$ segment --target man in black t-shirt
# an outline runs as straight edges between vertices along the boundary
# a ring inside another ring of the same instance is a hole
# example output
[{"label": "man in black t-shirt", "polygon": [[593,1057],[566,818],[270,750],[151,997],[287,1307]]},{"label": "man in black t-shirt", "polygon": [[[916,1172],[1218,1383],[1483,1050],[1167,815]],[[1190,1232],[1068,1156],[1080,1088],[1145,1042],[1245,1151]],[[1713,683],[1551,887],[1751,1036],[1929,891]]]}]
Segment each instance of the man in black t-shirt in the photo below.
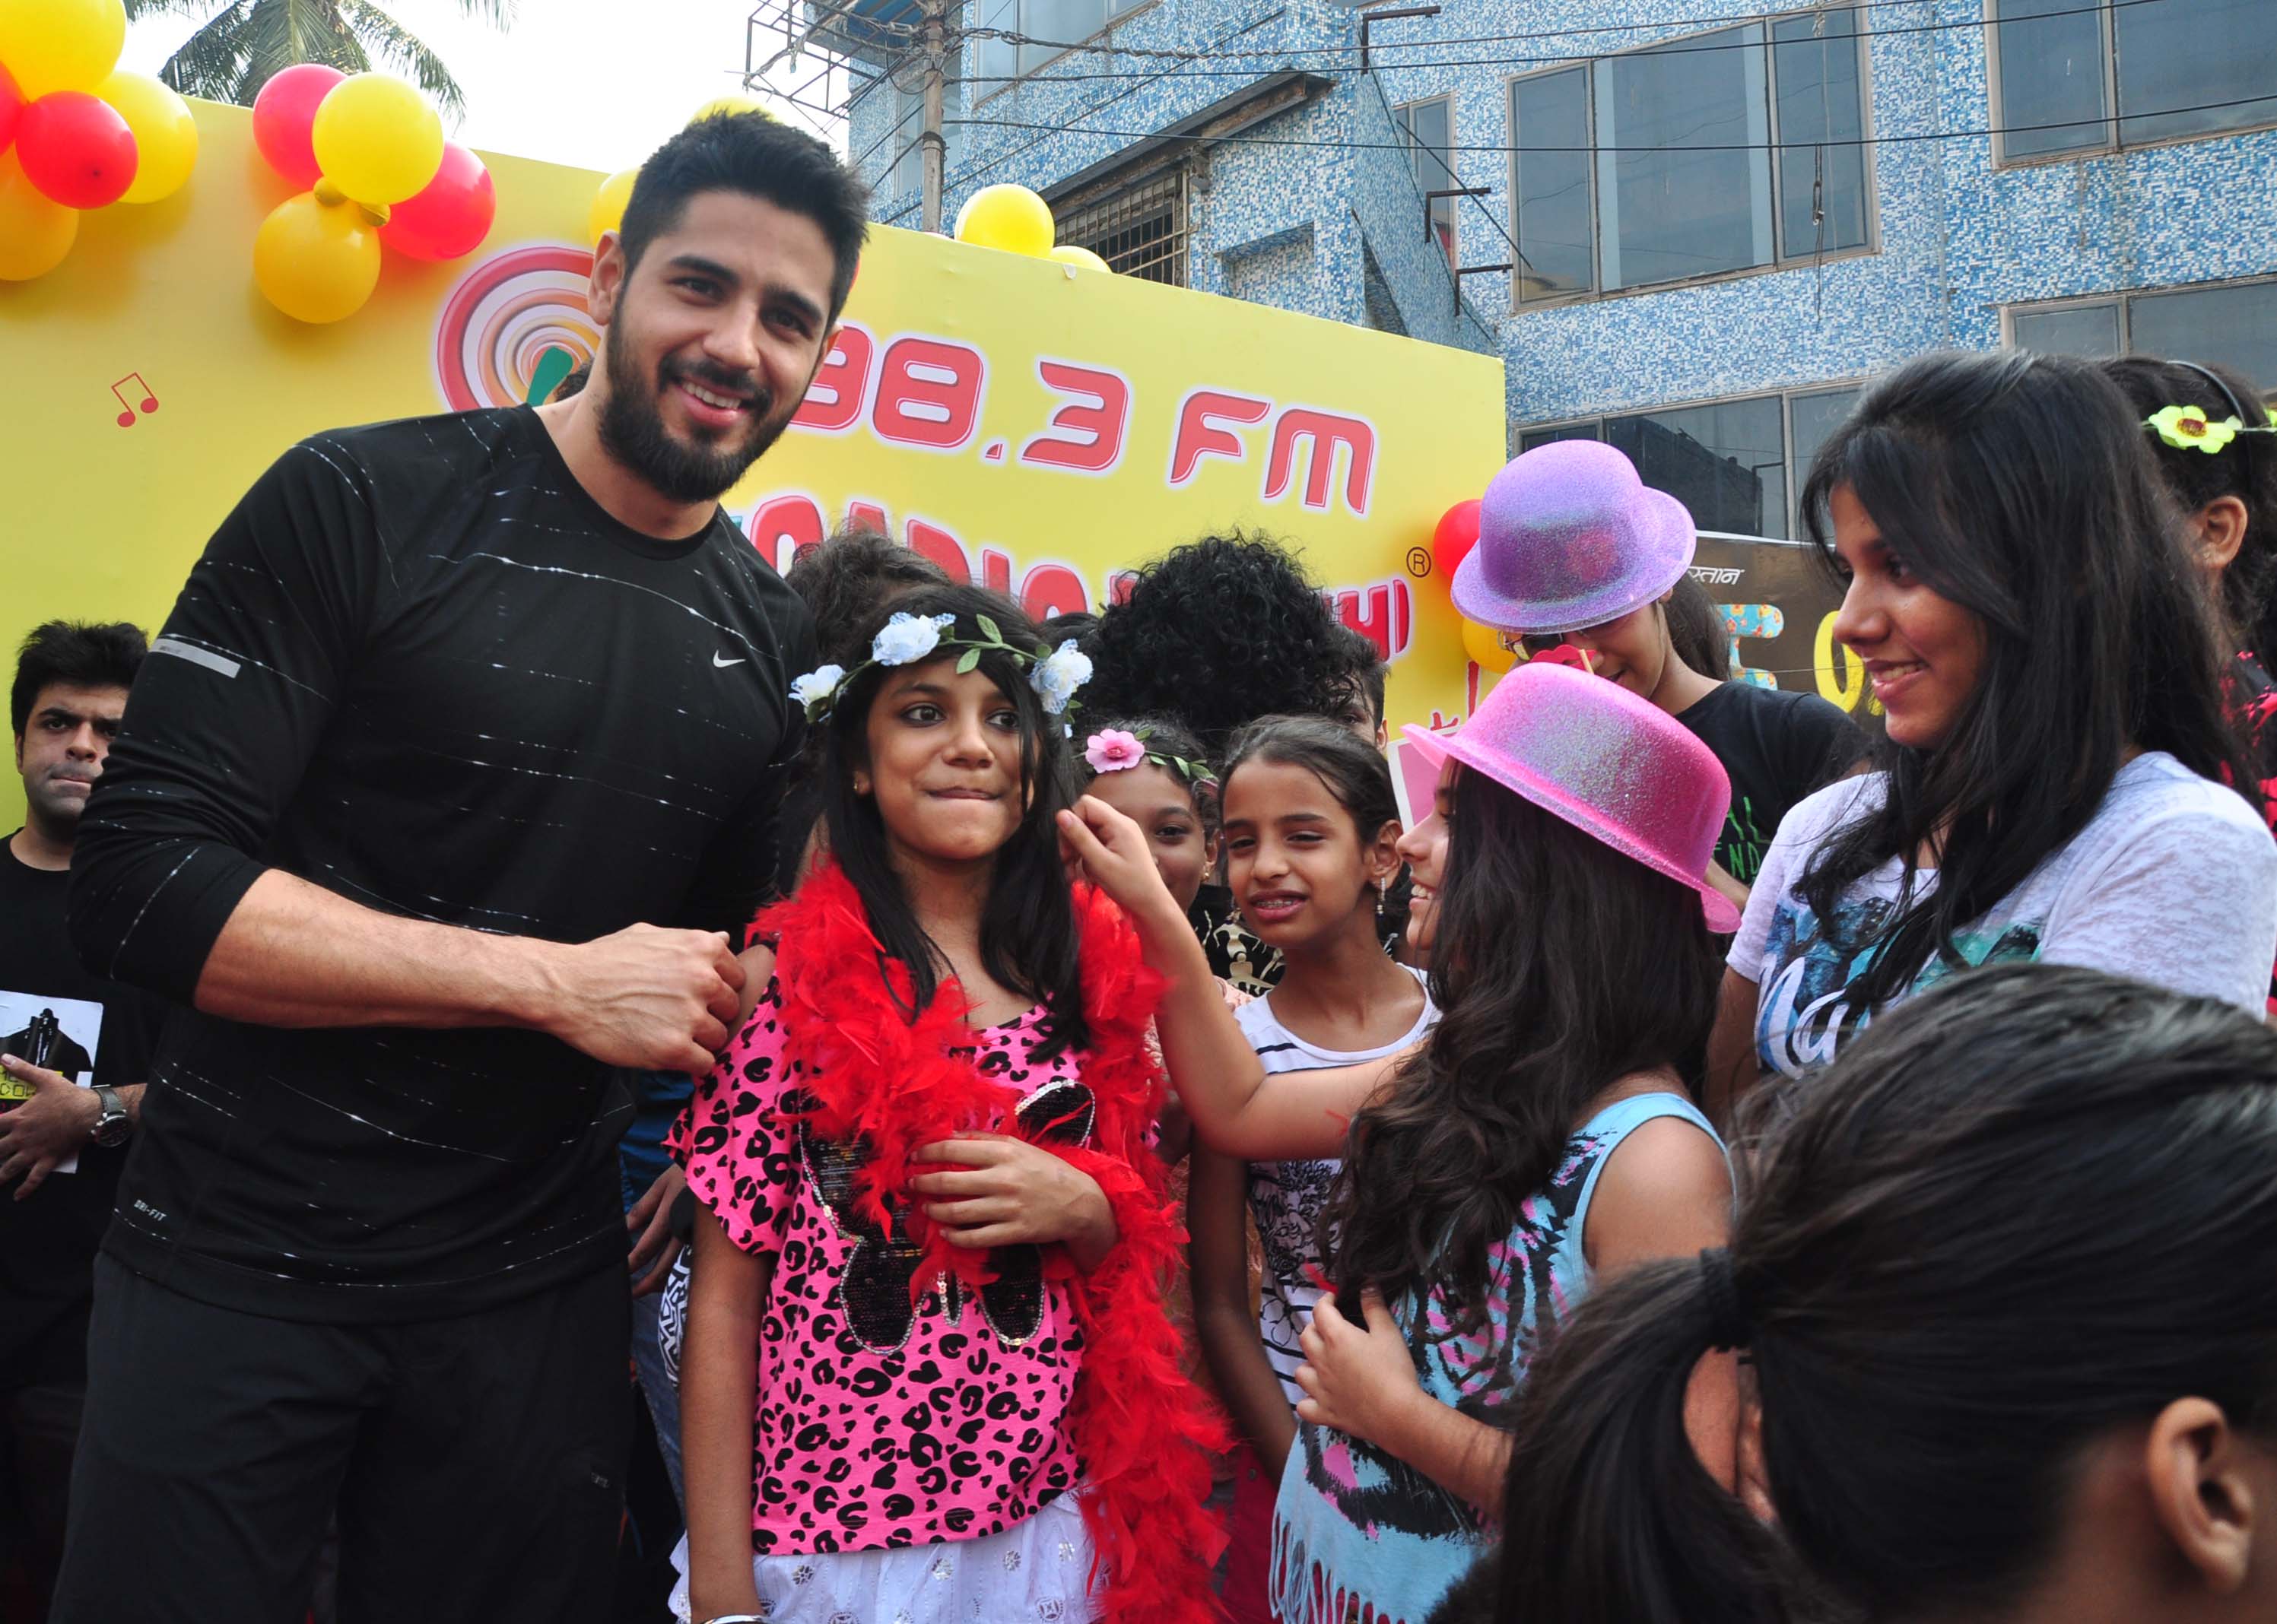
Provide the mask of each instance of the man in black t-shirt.
[{"label": "man in black t-shirt", "polygon": [[588,300],[606,342],[574,399],[321,433],[284,454],[214,535],[157,641],[82,834],[70,907],[85,961],[180,1001],[153,1063],[146,1117],[97,1269],[88,1399],[57,1624],[203,1624],[297,1617],[328,1514],[338,1506],[343,1618],[573,1623],[607,1617],[628,1429],[627,1241],[613,1150],[629,1110],[621,1068],[708,1071],[737,1019],[746,977],[733,948],[770,889],[781,776],[802,740],[789,682],[812,664],[809,617],[716,501],[783,430],[828,349],[865,231],[865,192],[821,144],[757,114],[699,119],[652,156],[595,265]]},{"label": "man in black t-shirt", "polygon": [[80,815],[103,765],[146,647],[142,631],[129,624],[77,626],[57,621],[38,626],[23,642],[11,686],[11,724],[27,821],[0,846],[0,1594],[26,1593],[42,1617],[62,1548],[71,1462],[85,1390],[87,1329],[95,1260],[141,1096],[164,1006],[147,993],[85,971],[67,939],[66,891]]}]

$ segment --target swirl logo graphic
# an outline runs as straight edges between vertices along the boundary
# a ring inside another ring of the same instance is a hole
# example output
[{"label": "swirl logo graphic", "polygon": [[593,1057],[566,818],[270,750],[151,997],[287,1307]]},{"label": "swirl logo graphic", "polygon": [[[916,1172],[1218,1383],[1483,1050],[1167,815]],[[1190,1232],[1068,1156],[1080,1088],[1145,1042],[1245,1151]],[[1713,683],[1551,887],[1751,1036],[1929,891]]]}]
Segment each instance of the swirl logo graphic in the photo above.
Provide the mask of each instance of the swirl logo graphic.
[{"label": "swirl logo graphic", "polygon": [[451,410],[516,406],[524,403],[541,355],[552,347],[567,350],[580,367],[590,360],[599,343],[598,330],[590,316],[585,295],[592,262],[590,252],[562,245],[531,245],[491,256],[472,269],[453,289],[441,312],[436,333],[435,364],[438,391]]}]

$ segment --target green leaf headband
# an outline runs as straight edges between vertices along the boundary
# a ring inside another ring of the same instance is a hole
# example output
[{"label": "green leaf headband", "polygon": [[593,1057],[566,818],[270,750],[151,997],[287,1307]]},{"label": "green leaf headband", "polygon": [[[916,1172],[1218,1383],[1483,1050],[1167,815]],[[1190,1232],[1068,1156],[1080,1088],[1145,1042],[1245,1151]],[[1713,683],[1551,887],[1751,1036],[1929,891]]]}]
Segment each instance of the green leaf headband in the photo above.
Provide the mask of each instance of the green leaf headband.
[{"label": "green leaf headband", "polygon": [[2248,426],[2235,414],[2218,421],[2209,419],[2203,408],[2194,406],[2168,405],[2146,419],[2144,426],[2154,431],[2166,444],[2178,450],[2196,449],[2209,454],[2218,453],[2241,434],[2277,433],[2277,410],[2269,411],[2267,424]]},{"label": "green leaf headband", "polygon": [[2247,426],[2251,414],[2228,381],[2208,368],[2190,360],[2173,363],[2205,377],[2230,405],[2233,415],[2220,421],[2210,421],[2202,408],[2193,406],[2167,405],[2144,421],[2144,426],[2155,431],[2168,446],[2179,450],[2197,449],[2210,455],[2219,452],[2242,433],[2277,433],[2277,410],[2266,410],[2267,423]]},{"label": "green leaf headband", "polygon": [[1207,765],[1174,755],[1147,748],[1146,743],[1152,736],[1152,728],[1142,726],[1135,733],[1119,729],[1104,729],[1088,737],[1083,755],[1096,775],[1131,770],[1146,762],[1153,762],[1190,787],[1215,777]]},{"label": "green leaf headband", "polygon": [[1062,642],[1056,650],[1040,643],[1031,651],[1007,641],[996,622],[985,614],[972,617],[981,637],[968,639],[946,635],[956,620],[951,613],[921,617],[896,611],[872,641],[871,659],[849,670],[833,663],[801,676],[792,683],[788,695],[803,707],[810,723],[826,717],[848,687],[872,666],[897,667],[928,660],[944,648],[963,649],[955,669],[961,675],[973,671],[985,653],[998,650],[1029,668],[1029,684],[1040,696],[1046,713],[1057,716],[1070,708],[1077,690],[1093,676],[1093,664],[1072,639]]}]

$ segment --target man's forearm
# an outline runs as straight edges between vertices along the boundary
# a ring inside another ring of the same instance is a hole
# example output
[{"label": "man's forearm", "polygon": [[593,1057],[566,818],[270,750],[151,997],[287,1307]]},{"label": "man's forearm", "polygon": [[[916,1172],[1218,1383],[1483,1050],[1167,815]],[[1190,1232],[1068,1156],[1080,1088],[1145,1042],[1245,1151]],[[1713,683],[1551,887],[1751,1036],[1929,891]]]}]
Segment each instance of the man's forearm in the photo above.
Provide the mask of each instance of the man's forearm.
[{"label": "man's forearm", "polygon": [[504,937],[380,913],[280,870],[270,869],[255,881],[229,917],[203,965],[194,995],[197,1008],[225,1018],[273,1027],[413,1026],[433,1028],[475,1026],[543,1026],[558,992],[553,967],[560,945],[530,938]]}]

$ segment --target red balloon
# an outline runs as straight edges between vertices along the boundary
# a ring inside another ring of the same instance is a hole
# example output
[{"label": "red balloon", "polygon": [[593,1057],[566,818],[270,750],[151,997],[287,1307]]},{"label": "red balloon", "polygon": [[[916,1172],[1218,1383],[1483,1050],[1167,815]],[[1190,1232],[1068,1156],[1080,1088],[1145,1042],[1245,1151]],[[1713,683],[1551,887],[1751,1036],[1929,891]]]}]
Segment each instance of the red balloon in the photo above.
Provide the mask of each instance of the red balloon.
[{"label": "red balloon", "polygon": [[313,151],[312,129],[316,109],[329,91],[346,77],[339,70],[318,64],[301,64],[284,69],[270,78],[257,95],[252,113],[255,143],[273,170],[299,188],[311,188],[322,174]]},{"label": "red balloon", "polygon": [[15,139],[24,102],[20,90],[4,65],[0,65],[0,151],[4,151]]},{"label": "red balloon", "polygon": [[1456,504],[1443,513],[1435,529],[1432,545],[1432,559],[1443,580],[1451,582],[1456,569],[1477,542],[1481,527],[1481,501],[1472,499]]},{"label": "red balloon", "polygon": [[23,108],[17,132],[17,157],[32,185],[52,201],[81,210],[103,208],[118,200],[133,182],[139,161],[137,144],[123,116],[91,93],[65,91],[42,96]]},{"label": "red balloon", "polygon": [[476,155],[455,141],[446,141],[441,165],[434,179],[415,196],[392,208],[388,222],[377,231],[382,243],[414,259],[445,262],[461,257],[478,247],[491,228],[496,210],[495,182]]}]

